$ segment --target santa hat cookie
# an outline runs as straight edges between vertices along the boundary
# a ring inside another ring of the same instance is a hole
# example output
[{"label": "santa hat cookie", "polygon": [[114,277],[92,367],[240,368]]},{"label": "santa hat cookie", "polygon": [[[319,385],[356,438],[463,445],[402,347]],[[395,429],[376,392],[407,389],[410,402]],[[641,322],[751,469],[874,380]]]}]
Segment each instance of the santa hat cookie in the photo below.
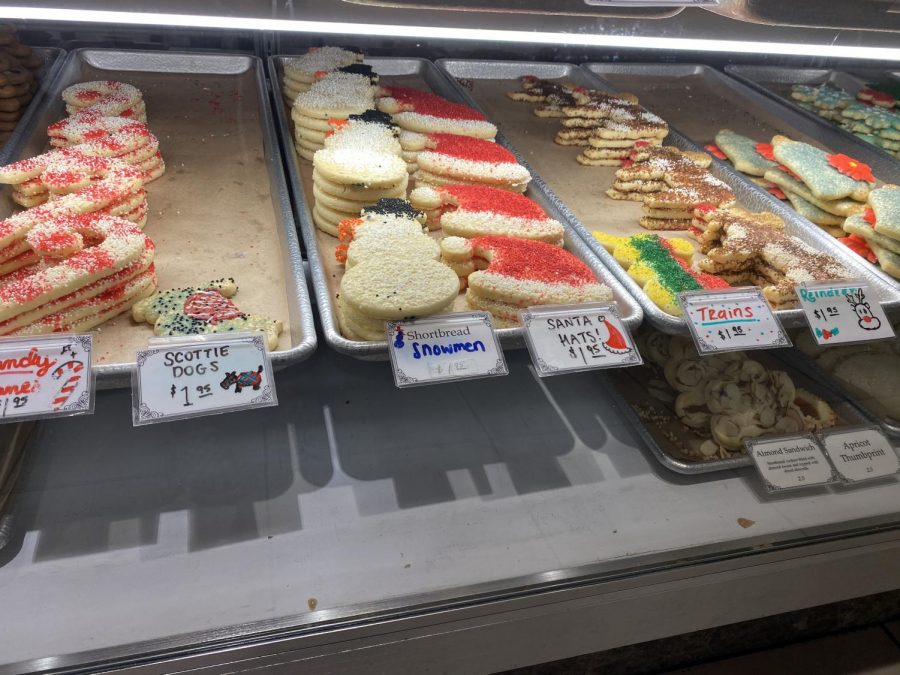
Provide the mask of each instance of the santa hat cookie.
[{"label": "santa hat cookie", "polygon": [[411,192],[410,199],[413,206],[426,212],[429,229],[443,228],[445,235],[469,238],[492,235],[499,235],[538,240],[562,246],[564,231],[563,225],[548,216],[538,204],[522,195],[488,186],[474,185],[453,185],[445,187],[420,186]]},{"label": "santa hat cookie", "polygon": [[401,128],[423,133],[438,132],[458,134],[480,138],[491,139],[495,137],[497,132],[496,126],[489,122],[483,114],[468,106],[452,102],[434,94],[411,88],[392,86],[384,86],[380,89],[383,95],[377,102],[378,109],[391,114]]}]

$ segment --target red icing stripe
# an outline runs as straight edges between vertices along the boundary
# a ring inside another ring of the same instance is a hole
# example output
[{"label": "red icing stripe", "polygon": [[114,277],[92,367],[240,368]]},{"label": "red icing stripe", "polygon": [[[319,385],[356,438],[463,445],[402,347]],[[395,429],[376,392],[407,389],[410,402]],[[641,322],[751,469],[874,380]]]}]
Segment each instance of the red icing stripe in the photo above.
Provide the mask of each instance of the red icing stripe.
[{"label": "red icing stripe", "polygon": [[495,142],[460,135],[444,133],[433,133],[428,135],[428,146],[438,153],[460,159],[495,163],[500,164],[518,164],[517,160],[513,154]]},{"label": "red icing stripe", "polygon": [[445,119],[468,120],[486,121],[485,116],[468,106],[451,102],[437,95],[411,88],[391,86],[384,87],[388,96],[393,97],[404,111],[410,111]]},{"label": "red icing stripe", "polygon": [[510,217],[518,217],[536,220],[548,220],[547,216],[541,207],[531,200],[523,195],[506,190],[480,185],[454,185],[438,189],[439,192],[451,195],[457,203],[459,209],[471,212],[487,212]]},{"label": "red icing stripe", "polygon": [[590,269],[580,260],[563,248],[539,241],[498,236],[477,237],[470,240],[476,255],[489,261],[488,272],[522,280],[578,286],[596,283],[596,278]]}]

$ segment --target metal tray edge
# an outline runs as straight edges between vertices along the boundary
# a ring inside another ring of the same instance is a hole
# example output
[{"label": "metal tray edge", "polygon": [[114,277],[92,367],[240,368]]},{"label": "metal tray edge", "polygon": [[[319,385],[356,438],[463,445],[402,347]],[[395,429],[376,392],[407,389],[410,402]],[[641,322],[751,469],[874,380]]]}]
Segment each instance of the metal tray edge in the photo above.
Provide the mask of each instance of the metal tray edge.
[{"label": "metal tray edge", "polygon": [[[799,127],[798,130],[809,135],[823,132],[825,137],[817,139],[836,150],[849,152],[856,156],[876,165],[877,172],[891,183],[900,181],[900,162],[888,154],[850,134],[840,133],[842,130],[815,115],[799,115],[797,111],[808,112],[797,107],[785,105],[779,97],[773,98],[762,96],[756,88],[747,86],[744,82],[712,67],[701,63],[670,64],[661,63],[638,64],[587,62],[581,66],[600,77],[602,70],[633,67],[650,70],[654,68],[663,70],[674,67],[698,69],[708,74],[737,95],[761,106],[774,106],[773,114],[790,115],[801,118],[796,123],[788,119],[788,124],[795,126],[805,123],[814,127],[817,132],[810,132]],[[878,266],[860,258],[853,257],[854,261],[889,284],[900,288],[900,280],[890,276]],[[808,229],[822,231],[819,227],[795,211],[797,219],[808,225]],[[722,162],[741,176],[729,163]],[[853,138],[848,147],[848,136]],[[873,155],[870,150],[880,150]]]},{"label": "metal tray edge", "polygon": [[45,62],[44,71],[39,88],[16,127],[14,131],[0,152],[0,165],[8,164],[22,146],[36,124],[36,119],[49,93],[56,85],[56,78],[60,76],[63,65],[67,59],[67,53],[65,49],[40,47],[35,50],[51,54],[56,53],[49,62]]},{"label": "metal tray edge", "polygon": [[[316,243],[316,230],[312,222],[306,197],[301,186],[299,163],[294,149],[290,123],[283,105],[276,105],[275,110],[289,175],[291,180],[289,188],[294,197],[301,234],[304,240],[317,303],[325,339],[331,347],[340,353],[363,360],[384,360],[388,358],[386,341],[355,341],[345,338],[337,328],[336,314],[327,284],[319,250]],[[403,60],[419,62],[425,70],[430,70],[433,77],[445,85],[444,94],[450,90],[466,103],[467,97],[460,95],[455,82],[450,82],[443,72],[427,59],[411,57],[397,57]],[[494,329],[503,348],[507,349],[524,347],[523,329],[519,328]],[[275,54],[268,57],[267,64],[274,95],[278,80],[277,60],[291,56],[287,54]],[[631,329],[637,328],[642,318],[641,307],[633,301],[633,295],[622,291],[621,296],[632,301],[633,314],[625,324]],[[585,248],[583,240],[569,232],[568,240],[583,257],[592,252]],[[602,274],[609,271],[591,264],[590,256],[586,261],[595,271]],[[392,57],[377,57],[381,59],[389,59]]]},{"label": "metal tray edge", "polygon": [[[857,271],[863,275],[870,275],[882,285],[881,294],[880,304],[891,314],[900,310],[900,288],[895,280],[876,268],[871,267],[840,249],[831,237],[736,170],[731,165],[714,158],[710,167],[712,174],[732,187],[755,196],[763,201],[766,208],[794,226],[808,237],[806,241],[829,253],[852,271]],[[687,150],[698,151],[703,149],[670,124],[670,133],[666,140],[672,144]],[[796,308],[785,310],[778,310],[774,313],[786,327],[804,325],[802,309]],[[583,67],[598,86],[614,92],[615,88],[594,72]]]},{"label": "metal tray edge", "polygon": [[[302,264],[302,259],[286,188],[278,141],[273,125],[266,82],[261,59],[255,56],[249,56],[253,61],[258,93],[260,100],[264,139],[272,154],[268,160],[270,178],[277,183],[272,185],[277,217],[279,218],[288,248],[285,252],[290,258],[290,269],[296,289],[296,296],[303,338],[298,344],[286,350],[271,353],[271,359],[276,371],[307,358],[315,351],[317,342],[311,305]],[[92,369],[96,377],[95,387],[100,390],[130,387],[134,362],[113,365],[94,365]],[[66,70],[79,59],[82,52],[96,48],[81,48],[71,51],[57,66],[52,85],[47,87],[43,101],[49,97],[59,95]],[[33,112],[28,121],[27,133],[24,125],[19,125],[22,132],[10,154],[2,157],[16,156],[25,139],[36,132],[37,113]],[[191,55],[190,51],[163,52],[172,56]],[[115,52],[120,50],[108,49],[102,51]],[[231,56],[225,52],[220,56]],[[248,59],[248,54],[240,57]]]},{"label": "metal tray edge", "polygon": [[[747,67],[737,64],[729,64],[723,67],[725,74],[764,96],[822,126],[831,128],[834,133],[853,146],[855,155],[864,158],[868,155],[877,157],[879,162],[896,163],[900,169],[900,160],[881,148],[860,139],[854,134],[826,120],[796,104],[790,99],[773,92],[743,73]],[[789,71],[794,69],[787,67],[779,67]],[[825,69],[830,71],[835,69]]]}]

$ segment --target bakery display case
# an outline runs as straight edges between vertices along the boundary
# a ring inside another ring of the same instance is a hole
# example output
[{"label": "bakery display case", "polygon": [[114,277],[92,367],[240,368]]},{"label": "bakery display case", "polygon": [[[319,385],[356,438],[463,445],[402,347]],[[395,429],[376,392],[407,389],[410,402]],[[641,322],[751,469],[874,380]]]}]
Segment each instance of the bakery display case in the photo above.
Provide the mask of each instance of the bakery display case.
[{"label": "bakery display case", "polygon": [[[190,671],[496,672],[896,589],[900,547],[900,348],[900,166],[900,53],[892,4],[864,2],[856,12],[826,1],[787,8],[765,3],[446,2],[156,2],[141,8],[112,0],[11,3],[0,8],[0,59],[41,57],[0,149],[0,376],[0,550],[0,672]],[[41,360],[41,334],[64,333],[93,360]],[[233,366],[244,334],[270,354],[264,365]],[[15,416],[39,392],[52,397],[39,414]],[[165,405],[154,410],[142,396],[161,382]],[[10,382],[23,371],[42,385],[26,393]],[[146,363],[162,350],[172,361],[154,371]],[[207,395],[221,401],[218,415],[200,404]]]}]

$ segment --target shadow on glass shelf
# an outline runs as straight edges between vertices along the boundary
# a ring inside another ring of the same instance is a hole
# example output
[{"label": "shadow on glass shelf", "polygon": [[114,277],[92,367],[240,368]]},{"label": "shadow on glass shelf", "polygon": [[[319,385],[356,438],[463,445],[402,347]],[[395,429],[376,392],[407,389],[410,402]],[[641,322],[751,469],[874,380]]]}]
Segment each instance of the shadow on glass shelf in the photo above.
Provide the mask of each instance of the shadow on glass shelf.
[{"label": "shadow on glass shelf", "polygon": [[28,450],[28,462],[15,499],[12,541],[0,554],[2,564],[23,547],[37,561],[147,546],[142,555],[165,555],[213,548],[303,530],[305,511],[313,527],[374,516],[385,518],[398,511],[473,499],[485,502],[519,498],[553,499],[552,492],[602,484],[611,496],[629,480],[652,474],[671,484],[704,482],[707,478],[680,476],[659,466],[621,415],[596,373],[580,373],[541,380],[535,376],[524,351],[507,352],[510,373],[507,377],[402,390],[395,389],[387,362],[360,362],[323,349],[307,363],[278,374],[279,407],[132,429],[129,391],[99,393],[95,416],[62,420],[40,425]]}]

